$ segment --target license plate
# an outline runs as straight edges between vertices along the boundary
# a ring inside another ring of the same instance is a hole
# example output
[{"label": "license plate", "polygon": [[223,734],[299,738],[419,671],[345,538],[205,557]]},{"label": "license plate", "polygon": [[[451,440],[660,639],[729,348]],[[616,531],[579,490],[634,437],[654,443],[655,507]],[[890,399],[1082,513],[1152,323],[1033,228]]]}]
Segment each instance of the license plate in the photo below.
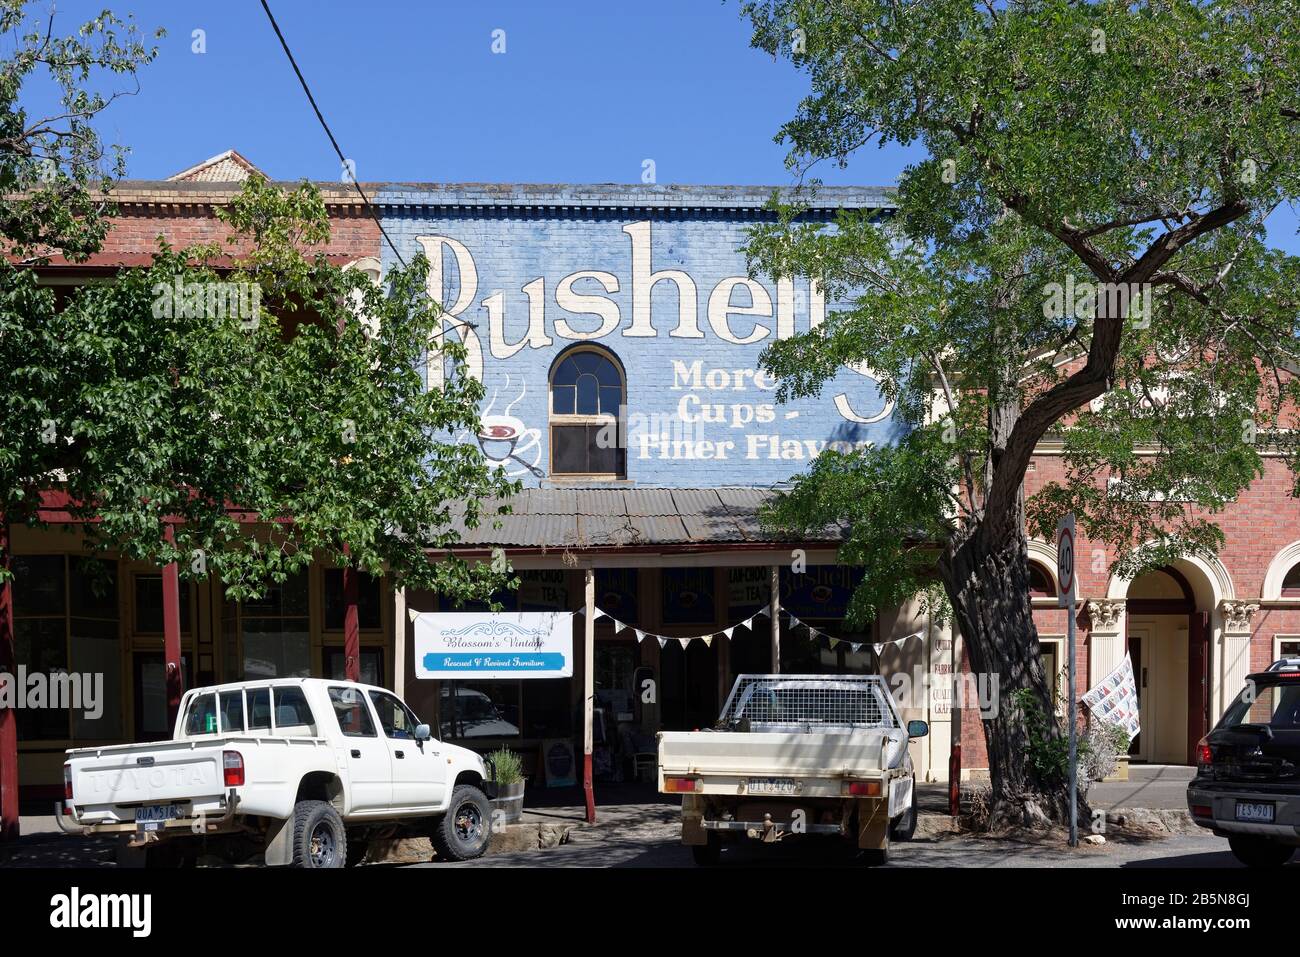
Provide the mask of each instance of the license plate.
[{"label": "license plate", "polygon": [[1246,822],[1273,823],[1275,815],[1275,807],[1274,803],[1249,802],[1237,801],[1235,812],[1236,820]]},{"label": "license plate", "polygon": [[182,811],[179,805],[157,805],[140,807],[136,808],[135,819],[137,825],[147,829],[157,829],[165,822],[182,816]]},{"label": "license plate", "polygon": [[749,778],[747,784],[747,791],[752,794],[797,795],[801,790],[801,783],[792,778]]}]

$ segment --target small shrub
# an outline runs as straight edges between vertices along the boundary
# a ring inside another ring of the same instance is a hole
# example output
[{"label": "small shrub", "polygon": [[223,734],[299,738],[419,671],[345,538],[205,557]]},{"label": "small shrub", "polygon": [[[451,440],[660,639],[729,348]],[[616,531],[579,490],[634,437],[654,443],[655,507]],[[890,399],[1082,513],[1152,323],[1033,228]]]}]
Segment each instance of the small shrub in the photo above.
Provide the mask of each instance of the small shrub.
[{"label": "small shrub", "polygon": [[511,750],[503,747],[491,753],[488,757],[495,767],[497,784],[502,785],[515,784],[523,781],[522,762],[519,756]]}]

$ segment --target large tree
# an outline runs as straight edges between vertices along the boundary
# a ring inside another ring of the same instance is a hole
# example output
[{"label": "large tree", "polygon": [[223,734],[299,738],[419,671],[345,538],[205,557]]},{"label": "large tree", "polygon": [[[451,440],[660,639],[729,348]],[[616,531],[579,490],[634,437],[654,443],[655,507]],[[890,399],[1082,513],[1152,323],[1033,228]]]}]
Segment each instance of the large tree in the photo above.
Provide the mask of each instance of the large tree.
[{"label": "large tree", "polygon": [[[769,515],[775,524],[805,528],[843,517],[853,526],[843,557],[868,569],[852,609],[860,617],[920,591],[950,606],[976,671],[1000,678],[996,713],[984,721],[997,822],[1066,821],[1068,788],[1030,732],[1034,710],[1052,713],[1028,596],[1027,532],[1049,537],[1059,515],[1074,509],[1089,539],[1112,546],[1124,575],[1221,544],[1215,514],[1262,471],[1262,443],[1275,442],[1297,390],[1290,372],[1297,358],[1297,260],[1267,246],[1263,224],[1274,208],[1300,195],[1300,41],[1293,2],[1135,2],[924,0],[766,0],[745,4],[755,45],[808,71],[812,90],[780,132],[800,173],[821,160],[842,164],[869,143],[914,144],[925,154],[899,180],[897,216],[884,227],[860,215],[842,215],[832,230],[803,223],[792,205],[777,224],[756,229],[749,247],[755,270],[811,276],[847,305],[820,328],[769,348],[763,362],[782,380],[782,396],[814,394],[845,364],[866,363],[876,371],[908,431],[897,443],[849,455],[824,454]],[[1048,437],[1062,441],[1066,476],[1026,502],[1022,484],[1034,450]]]}]

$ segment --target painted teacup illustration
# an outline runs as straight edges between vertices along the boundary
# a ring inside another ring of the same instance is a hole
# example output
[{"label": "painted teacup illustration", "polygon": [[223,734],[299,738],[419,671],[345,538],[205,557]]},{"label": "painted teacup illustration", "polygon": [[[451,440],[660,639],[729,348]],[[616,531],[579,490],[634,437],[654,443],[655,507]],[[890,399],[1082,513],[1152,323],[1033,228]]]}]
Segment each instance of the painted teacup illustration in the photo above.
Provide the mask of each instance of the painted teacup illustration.
[{"label": "painted teacup illustration", "polygon": [[510,415],[489,415],[482,417],[477,439],[486,457],[496,464],[503,464],[509,459],[514,459],[526,467],[532,468],[521,457],[536,449],[540,441],[540,430],[528,428],[522,420]]}]

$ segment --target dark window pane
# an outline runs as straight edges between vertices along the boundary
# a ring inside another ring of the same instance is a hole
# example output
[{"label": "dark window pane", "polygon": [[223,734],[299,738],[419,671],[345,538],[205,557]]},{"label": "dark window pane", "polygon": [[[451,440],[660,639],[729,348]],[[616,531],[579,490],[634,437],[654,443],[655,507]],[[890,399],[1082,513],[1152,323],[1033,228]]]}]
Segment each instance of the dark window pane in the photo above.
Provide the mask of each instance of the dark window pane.
[{"label": "dark window pane", "polygon": [[225,733],[244,732],[244,710],[243,693],[239,691],[221,693],[220,697],[221,713],[221,727]]},{"label": "dark window pane", "polygon": [[342,734],[349,737],[376,737],[375,728],[363,696],[357,688],[331,687],[328,691],[338,725]]},{"label": "dark window pane", "polygon": [[578,414],[587,415],[597,414],[599,410],[599,402],[598,398],[599,384],[595,377],[584,373],[577,381],[577,391],[576,406]]},{"label": "dark window pane", "polygon": [[297,687],[273,687],[275,715],[275,727],[279,729],[308,727],[313,735],[315,731],[310,708],[301,689]]},{"label": "dark window pane", "polygon": [[[163,634],[162,575],[145,574],[134,576],[135,584],[135,629],[137,634]],[[182,634],[190,632],[190,584],[182,581],[179,585],[180,613],[180,626]]]},{"label": "dark window pane", "polygon": [[271,730],[270,695],[268,688],[259,688],[246,691],[249,714],[248,727],[249,731],[260,729]]},{"label": "dark window pane", "polygon": [[216,695],[209,693],[196,696],[190,703],[184,726],[186,735],[199,735],[216,733],[218,729],[216,703]]},{"label": "dark window pane", "polygon": [[383,730],[389,738],[406,739],[413,739],[415,730],[420,723],[414,714],[394,696],[383,692],[371,691],[370,695]]},{"label": "dark window pane", "polygon": [[595,374],[604,360],[599,354],[589,351],[580,351],[573,354],[573,360],[578,369],[581,374]]},{"label": "dark window pane", "polygon": [[603,388],[614,388],[621,391],[622,385],[622,380],[618,370],[612,362],[606,358],[601,357],[601,361],[594,371],[600,383]]},{"label": "dark window pane", "polygon": [[587,471],[586,431],[583,426],[557,426],[552,429],[552,452],[553,472],[558,473],[581,473]]},{"label": "dark window pane", "polygon": [[30,615],[63,614],[65,609],[65,565],[63,556],[13,556],[14,588],[14,612],[16,616]]},{"label": "dark window pane", "polygon": [[571,354],[559,364],[553,377],[553,382],[559,385],[563,385],[572,386],[576,380],[579,370]]},{"label": "dark window pane", "polygon": [[[67,652],[66,619],[59,618],[28,619],[16,618],[15,623],[16,655],[17,663],[26,666],[29,674],[37,672],[47,677],[55,672],[68,670]],[[17,728],[19,740],[66,739],[69,735],[69,715],[67,711],[48,708],[17,708]]]},{"label": "dark window pane", "polygon": [[617,417],[619,413],[619,408],[622,403],[622,389],[617,387],[601,387],[600,392],[600,413]]},{"label": "dark window pane", "polygon": [[482,738],[518,737],[520,733],[520,682],[493,682],[469,684],[448,682],[442,685],[440,710],[442,725],[442,738]]},{"label": "dark window pane", "polygon": [[115,564],[96,559],[73,559],[69,562],[70,568],[69,595],[72,614],[116,619],[118,614]]},{"label": "dark window pane", "polygon": [[[360,682],[364,684],[379,685],[383,684],[383,656],[381,650],[373,648],[362,648],[359,655],[359,666]],[[335,680],[347,680],[346,669],[346,658],[344,648],[337,646],[326,646],[323,650],[325,677]]]},{"label": "dark window pane", "polygon": [[307,575],[305,571],[292,575],[282,584],[270,584],[262,598],[249,600],[243,603],[245,610],[264,615],[306,615],[308,608],[308,588]]},{"label": "dark window pane", "polygon": [[566,415],[575,413],[576,388],[568,385],[562,386],[557,385],[553,390],[553,414]]},{"label": "dark window pane", "polygon": [[600,427],[593,426],[588,428],[588,434],[590,438],[589,471],[593,473],[622,474],[621,464],[622,450],[618,448],[616,442],[610,443],[608,447],[602,448],[599,439],[601,432]]},{"label": "dark window pane", "polygon": [[1293,597],[1300,596],[1300,563],[1288,570],[1281,588],[1281,594],[1284,596]]},{"label": "dark window pane", "polygon": [[[346,607],[342,569],[326,569],[323,577],[325,610],[325,629],[342,631],[345,626],[344,616]],[[359,628],[377,630],[380,626],[380,580],[366,573],[360,573],[358,584],[358,610]]]}]

